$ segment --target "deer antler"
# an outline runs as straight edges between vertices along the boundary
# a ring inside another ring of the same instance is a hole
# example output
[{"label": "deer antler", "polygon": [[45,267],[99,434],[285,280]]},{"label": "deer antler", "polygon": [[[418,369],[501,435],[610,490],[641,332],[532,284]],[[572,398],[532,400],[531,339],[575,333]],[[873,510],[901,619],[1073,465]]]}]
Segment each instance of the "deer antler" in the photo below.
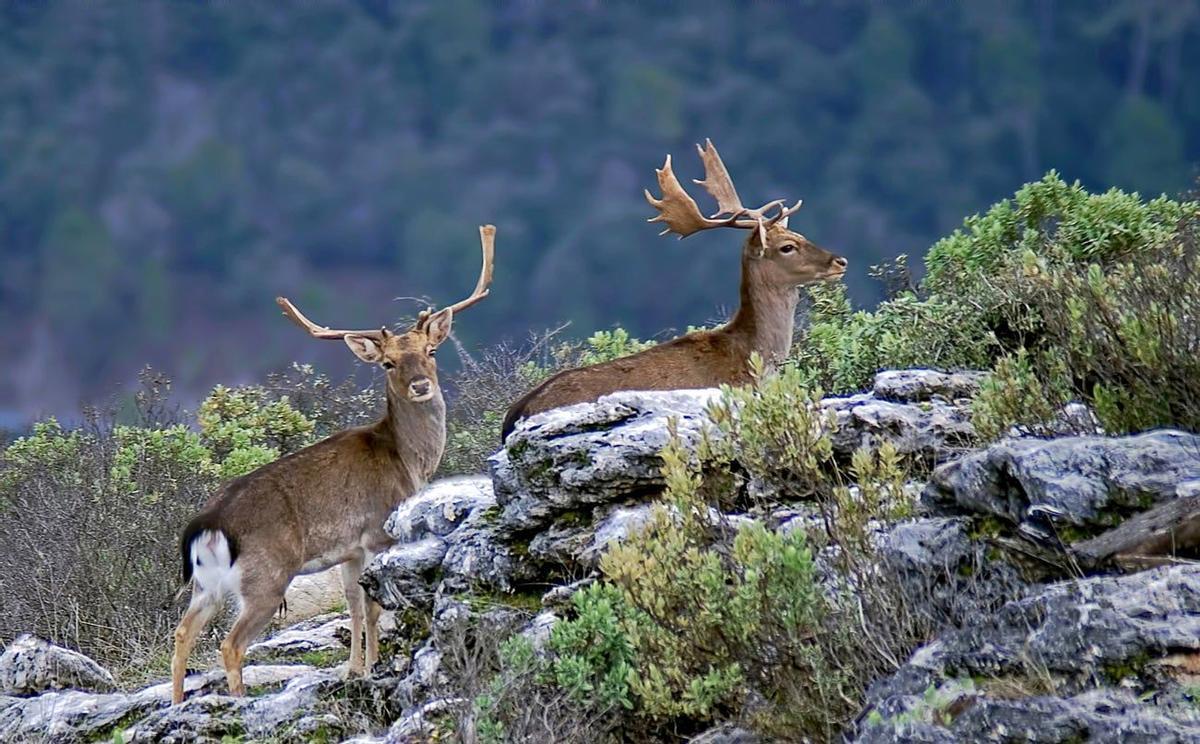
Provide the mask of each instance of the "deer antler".
[{"label": "deer antler", "polygon": [[[277,297],[276,301],[287,317],[315,338],[337,340],[349,335],[357,335],[379,340],[386,338],[390,333],[386,327],[376,330],[336,330],[316,324],[300,312],[291,301],[283,297]],[[495,226],[485,225],[479,228],[483,257],[483,263],[478,281],[474,290],[470,296],[450,306],[451,312],[457,313],[480,301],[489,294],[489,286],[492,280],[494,268],[494,246]],[[421,327],[433,313],[432,308],[419,312],[416,326]]]},{"label": "deer antler", "polygon": [[335,330],[316,324],[301,313],[289,299],[282,297],[277,297],[276,302],[282,308],[284,315],[310,334],[313,338],[338,340],[348,335],[358,335],[380,340],[386,337],[389,333],[386,328],[375,330]]},{"label": "deer antler", "polygon": [[[655,198],[645,189],[646,200],[660,213],[647,221],[665,223],[668,227],[659,234],[674,232],[682,238],[699,231],[719,227],[731,227],[760,230],[760,240],[765,244],[765,229],[798,210],[803,202],[799,201],[792,207],[787,209],[785,200],[774,200],[752,210],[743,205],[726,168],[712,140],[707,138],[704,147],[696,146],[705,168],[705,179],[693,181],[702,186],[716,200],[718,208],[712,217],[704,217],[694,200],[686,193],[673,172],[669,154],[662,169],[656,171],[662,196],[661,200]],[[777,210],[775,215],[767,215],[771,210]]]},{"label": "deer antler", "polygon": [[686,193],[673,172],[670,155],[668,154],[662,168],[656,170],[657,178],[662,196],[661,200],[654,198],[648,189],[643,190],[648,203],[660,213],[656,217],[650,218],[648,222],[662,222],[667,226],[659,235],[664,235],[671,232],[678,234],[681,239],[701,230],[730,225],[733,219],[716,219],[704,217],[694,200]]},{"label": "deer antler", "polygon": [[[479,227],[480,238],[482,253],[482,266],[477,283],[472,293],[466,298],[445,308],[456,314],[482,300],[489,294],[494,270],[494,240],[496,229],[494,225],[484,225]],[[424,324],[434,311],[430,308],[419,313],[417,326]]]}]

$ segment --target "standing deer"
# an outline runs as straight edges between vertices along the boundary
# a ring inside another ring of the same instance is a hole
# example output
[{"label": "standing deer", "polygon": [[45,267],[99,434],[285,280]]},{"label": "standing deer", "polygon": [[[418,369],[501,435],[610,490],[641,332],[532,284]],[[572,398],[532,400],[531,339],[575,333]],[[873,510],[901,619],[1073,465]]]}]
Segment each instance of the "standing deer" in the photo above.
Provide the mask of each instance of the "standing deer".
[{"label": "standing deer", "polygon": [[434,351],[449,335],[454,315],[488,296],[493,271],[494,226],[480,227],[484,263],[475,289],[468,298],[436,312],[423,310],[412,329],[396,335],[387,329],[355,331],[333,330],[314,324],[285,298],[276,298],[285,315],[317,339],[342,339],[359,359],[385,369],[387,412],[377,424],[345,430],[228,483],[181,532],[183,579],[194,582],[191,602],[176,631],[172,663],[173,703],[182,702],[187,658],[199,633],[229,594],[236,596],[241,611],[220,647],[231,695],[245,695],[241,671],[246,646],[263,629],[281,603],[289,583],[296,576],[340,565],[351,621],[350,674],[361,674],[378,660],[378,604],[366,597],[358,581],[365,562],[395,542],[383,529],[388,514],[425,484],[440,462],[445,442],[445,406],[437,377]]},{"label": "standing deer", "polygon": [[703,230],[725,227],[751,230],[742,250],[740,305],[730,322],[716,329],[693,332],[629,356],[596,365],[563,371],[543,381],[510,407],[502,424],[502,441],[523,417],[570,404],[594,401],[603,395],[620,390],[653,390],[713,387],[722,384],[742,385],[750,381],[748,362],[753,351],[761,356],[767,369],[772,369],[785,358],[791,345],[799,286],[844,275],[848,261],[817,246],[802,235],[788,229],[788,217],[799,209],[801,202],[787,208],[785,200],[775,200],[753,210],[742,205],[726,168],[710,139],[703,148],[697,147],[705,169],[705,180],[697,180],[718,203],[714,217],[705,217],[674,176],[669,154],[662,169],[656,171],[662,198],[656,198],[646,189],[646,200],[660,213],[648,221],[665,223],[664,235],[671,231],[683,238]]}]

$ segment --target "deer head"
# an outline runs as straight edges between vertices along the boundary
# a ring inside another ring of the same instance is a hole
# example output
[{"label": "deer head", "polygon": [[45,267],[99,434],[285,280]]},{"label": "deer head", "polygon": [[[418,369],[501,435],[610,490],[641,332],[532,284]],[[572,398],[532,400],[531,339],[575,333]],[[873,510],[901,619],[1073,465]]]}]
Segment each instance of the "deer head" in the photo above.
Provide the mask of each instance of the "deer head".
[{"label": "deer head", "polygon": [[494,243],[495,228],[491,224],[479,227],[483,258],[482,268],[474,291],[467,298],[440,310],[426,309],[421,312],[413,326],[403,333],[395,333],[384,327],[378,330],[333,330],[316,324],[307,318],[286,298],[280,297],[276,299],[285,315],[315,338],[343,340],[355,355],[364,362],[378,364],[385,370],[390,396],[416,404],[432,400],[439,392],[435,355],[437,348],[449,337],[454,315],[478,302],[488,295],[493,273]]},{"label": "deer head", "polygon": [[656,171],[662,198],[656,198],[645,189],[646,200],[660,213],[647,221],[664,223],[667,227],[659,234],[676,233],[681,239],[700,231],[724,227],[753,230],[745,245],[746,258],[764,263],[754,268],[771,284],[795,286],[842,276],[848,267],[846,259],[817,246],[801,234],[788,228],[788,220],[803,204],[799,199],[791,208],[781,199],[771,201],[757,208],[747,208],[742,204],[727,170],[711,140],[706,140],[705,146],[697,148],[705,169],[705,180],[695,180],[717,201],[717,211],[710,217],[705,217],[694,200],[683,188],[672,170],[671,156],[667,155],[664,166]]}]

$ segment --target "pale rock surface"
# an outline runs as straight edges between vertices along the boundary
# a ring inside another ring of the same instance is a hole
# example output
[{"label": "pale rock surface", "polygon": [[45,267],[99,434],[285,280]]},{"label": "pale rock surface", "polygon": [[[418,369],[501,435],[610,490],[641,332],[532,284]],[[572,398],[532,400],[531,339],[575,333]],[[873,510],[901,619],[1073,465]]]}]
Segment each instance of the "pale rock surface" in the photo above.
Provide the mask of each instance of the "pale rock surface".
[{"label": "pale rock surface", "polygon": [[0,694],[17,696],[37,694],[46,690],[75,689],[98,691],[107,691],[114,688],[114,679],[107,670],[85,655],[53,644],[29,634],[25,634],[13,640],[0,656]]}]

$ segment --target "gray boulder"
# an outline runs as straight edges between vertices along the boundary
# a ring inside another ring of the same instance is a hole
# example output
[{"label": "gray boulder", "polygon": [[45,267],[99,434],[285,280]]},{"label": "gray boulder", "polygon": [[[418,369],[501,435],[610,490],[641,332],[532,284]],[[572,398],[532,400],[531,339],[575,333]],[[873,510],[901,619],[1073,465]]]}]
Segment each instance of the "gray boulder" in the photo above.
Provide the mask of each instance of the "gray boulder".
[{"label": "gray boulder", "polygon": [[114,689],[115,683],[111,674],[97,663],[85,655],[53,644],[29,634],[25,634],[12,641],[0,656],[0,694],[17,696],[37,694],[47,690],[74,689],[98,691],[108,691]]},{"label": "gray boulder", "polygon": [[987,544],[971,539],[966,518],[919,518],[888,526],[876,534],[876,544],[882,572],[894,579],[908,601],[907,611],[922,615],[934,628],[960,624],[975,614],[992,611],[1007,602],[1025,595],[1030,586],[1018,569],[1006,562],[995,559]]},{"label": "gray boulder", "polygon": [[959,742],[1097,742],[1107,744],[1179,744],[1200,741],[1200,720],[1189,704],[1168,706],[1140,700],[1129,690],[1094,690],[1067,697],[1042,696],[1018,699],[992,698],[946,685],[921,698],[908,701],[909,706],[890,717],[878,717],[867,723],[854,741],[864,744],[955,744]]},{"label": "gray boulder", "polygon": [[[519,422],[502,450],[490,459],[496,498],[500,506],[499,526],[512,534],[542,529],[560,515],[589,511],[599,505],[651,497],[663,489],[660,452],[668,439],[668,422],[675,419],[679,435],[690,447],[712,426],[706,409],[721,396],[717,389],[652,392],[620,392],[601,397],[597,402],[573,405],[531,416]],[[821,401],[838,423],[832,437],[837,454],[846,458],[860,447],[890,441],[901,451],[936,463],[958,453],[975,438],[969,415],[969,396],[977,390],[979,374],[911,370],[881,373],[873,392]]]},{"label": "gray boulder", "polygon": [[827,398],[822,401],[822,407],[835,415],[836,427],[831,436],[835,452],[845,458],[861,447],[875,448],[888,441],[901,453],[918,457],[930,462],[941,462],[961,453],[974,441],[975,434],[970,419],[969,401],[947,401],[937,398],[922,402],[903,403],[879,399],[872,392],[843,398]]},{"label": "gray boulder", "polygon": [[564,572],[569,575],[581,570],[590,571],[597,569],[600,558],[609,546],[623,541],[634,531],[645,525],[652,515],[652,505],[648,503],[608,505],[598,507],[587,520],[560,518],[533,537],[529,542],[528,551],[531,557],[545,564],[562,567]]},{"label": "gray boulder", "polygon": [[485,476],[471,476],[442,479],[429,484],[418,493],[396,508],[385,523],[385,531],[399,541],[410,542],[430,537],[445,538],[463,526],[466,519],[476,511],[490,509],[496,505],[491,480]]},{"label": "gray boulder", "polygon": [[509,592],[516,584],[534,577],[533,569],[513,547],[504,541],[497,525],[497,507],[490,480],[485,476],[441,480],[431,484],[396,509],[386,523],[385,529],[400,542],[374,559],[365,569],[361,582],[371,597],[388,609],[431,606],[438,587],[444,585],[459,592],[478,585]]},{"label": "gray boulder", "polygon": [[1086,528],[1110,528],[1129,515],[1178,496],[1180,486],[1200,478],[1200,436],[1172,430],[1160,430],[1139,435],[1113,438],[1089,436],[1044,440],[1032,439],[1006,440],[937,468],[922,498],[931,508],[944,513],[993,515],[1016,527],[1023,535],[1037,541],[1055,541],[1055,524]]},{"label": "gray boulder", "polygon": [[[238,717],[244,706],[253,703],[264,712],[274,705],[274,695],[239,700],[215,693],[225,685],[224,671],[218,669],[199,675],[189,675],[184,686],[190,697],[183,706],[170,707],[170,682],[165,682],[131,693],[94,693],[77,690],[55,691],[24,699],[0,711],[0,741],[33,741],[84,742],[106,737],[119,724],[139,720],[134,729],[142,727],[140,720],[147,721],[142,731],[156,731],[155,735],[143,734],[142,741],[193,741],[201,729],[185,727],[185,722],[201,713],[222,712],[216,717],[196,718],[194,723],[205,731],[225,726],[228,732],[243,725]],[[305,665],[251,665],[244,668],[244,679],[249,688],[289,685],[299,679],[325,673]],[[194,732],[191,737],[172,739],[167,733],[174,730]],[[139,740],[131,734],[126,740]]]},{"label": "gray boulder", "polygon": [[899,402],[918,402],[938,399],[949,402],[971,400],[979,393],[981,383],[989,373],[978,371],[945,372],[927,369],[884,370],[875,376],[871,391],[878,399]]},{"label": "gray boulder", "polygon": [[679,434],[686,442],[698,441],[701,431],[708,427],[707,406],[720,398],[718,389],[653,392],[621,392],[601,397],[597,402],[566,406],[523,419],[509,436],[503,449],[490,459],[497,500],[501,507],[500,526],[513,531],[526,531],[546,525],[555,515],[585,507],[627,499],[632,494],[660,491],[662,487],[660,451],[668,441],[668,420],[676,419]]},{"label": "gray boulder", "polygon": [[761,737],[746,729],[732,724],[722,724],[707,731],[700,735],[689,740],[689,744],[759,744],[763,741]]},{"label": "gray boulder", "polygon": [[430,536],[415,542],[398,544],[375,557],[364,570],[360,580],[368,595],[386,609],[399,610],[412,607],[425,608],[431,604],[436,586],[435,570],[440,568],[448,550],[447,541],[435,536]]},{"label": "gray boulder", "polygon": [[[1197,720],[1146,705],[1134,698],[1108,697],[1112,690],[1094,693],[1097,684],[1134,687],[1155,683],[1158,677],[1150,662],[1171,652],[1200,652],[1200,566],[1172,566],[1123,577],[1102,577],[1054,584],[1031,596],[1007,604],[997,612],[976,614],[964,625],[918,650],[897,673],[874,684],[868,694],[868,709],[860,719],[861,741],[994,741],[1002,739],[971,736],[1001,724],[1015,735],[1003,741],[1072,741],[1070,731],[1123,732],[1129,739],[1111,738],[1103,740],[1192,741],[1199,731]],[[940,714],[932,721],[944,729],[947,716],[955,720],[950,739],[918,726],[931,707]],[[1050,685],[1054,694],[1014,695],[1013,690],[1040,690]],[[971,680],[987,680],[990,686],[976,690]],[[1037,721],[1058,721],[1053,727]],[[889,720],[893,726],[876,726]]]}]

